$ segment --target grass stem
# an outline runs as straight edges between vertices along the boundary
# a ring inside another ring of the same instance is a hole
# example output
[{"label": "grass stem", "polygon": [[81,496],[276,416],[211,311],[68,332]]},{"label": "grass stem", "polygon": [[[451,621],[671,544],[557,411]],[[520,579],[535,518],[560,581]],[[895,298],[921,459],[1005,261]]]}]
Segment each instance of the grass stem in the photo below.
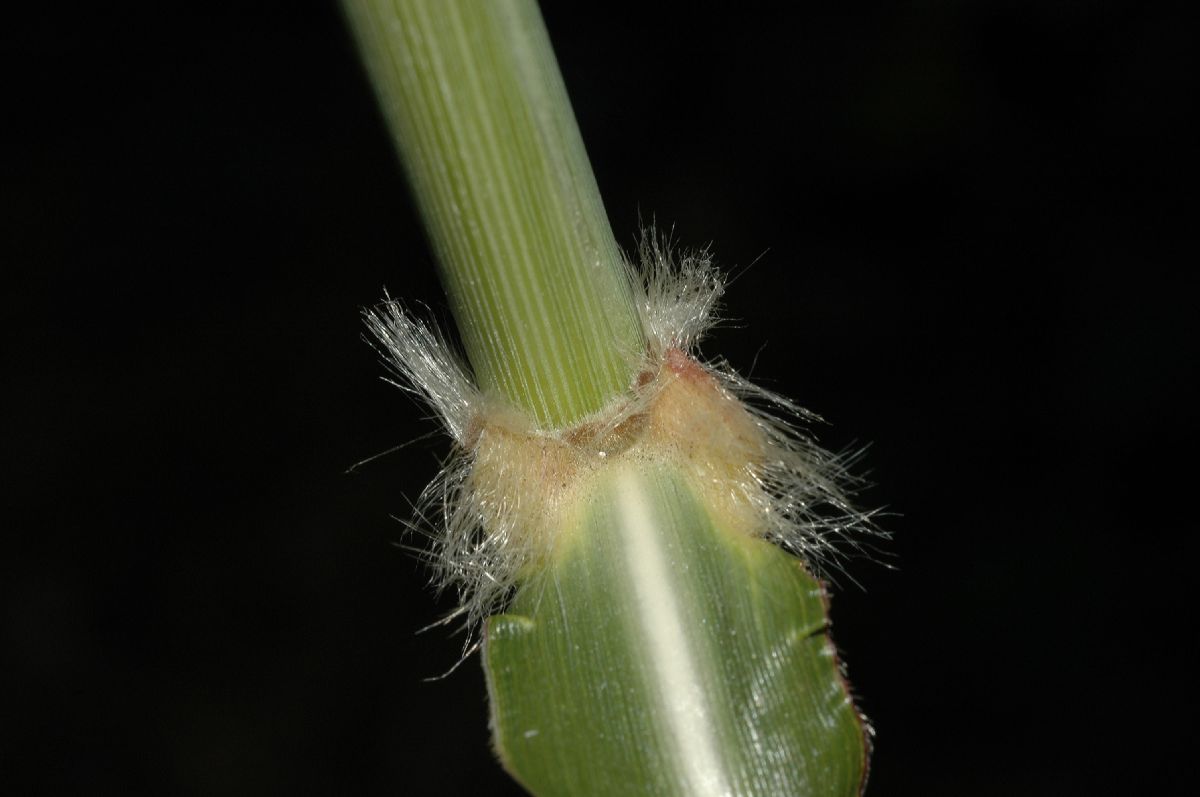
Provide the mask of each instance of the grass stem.
[{"label": "grass stem", "polygon": [[346,5],[428,231],[459,328],[480,388],[531,414],[539,428],[564,429],[596,413],[629,388],[643,342],[621,254],[609,224],[540,13],[534,0],[346,0]]}]

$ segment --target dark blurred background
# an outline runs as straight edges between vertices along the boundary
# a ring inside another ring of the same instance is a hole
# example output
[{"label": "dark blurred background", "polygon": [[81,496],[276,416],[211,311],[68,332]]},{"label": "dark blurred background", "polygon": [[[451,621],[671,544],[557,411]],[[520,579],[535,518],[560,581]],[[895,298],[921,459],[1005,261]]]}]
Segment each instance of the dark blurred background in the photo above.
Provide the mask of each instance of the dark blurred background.
[{"label": "dark blurred background", "polygon": [[[1194,143],[1196,39],[1173,10],[1149,4],[1036,2],[824,4],[545,3],[544,12],[614,226],[626,246],[651,217],[683,245],[707,245],[739,277],[727,295],[731,319],[705,348],[828,418],[819,436],[832,449],[870,442],[868,504],[889,507],[896,570],[860,562],[833,600],[834,634],[878,736],[869,795],[1183,794],[1196,775],[1194,612],[1197,392],[1194,176],[1184,167]],[[477,659],[433,683],[457,658],[462,640],[441,629],[415,634],[451,607],[430,594],[422,565],[396,547],[409,506],[449,445],[428,439],[346,475],[351,463],[431,431],[425,412],[384,382],[357,315],[384,291],[446,309],[394,155],[336,4],[279,3],[35,8],[3,25],[5,157],[2,168],[4,432],[0,772],[10,794],[518,794],[489,756],[484,687]]]}]

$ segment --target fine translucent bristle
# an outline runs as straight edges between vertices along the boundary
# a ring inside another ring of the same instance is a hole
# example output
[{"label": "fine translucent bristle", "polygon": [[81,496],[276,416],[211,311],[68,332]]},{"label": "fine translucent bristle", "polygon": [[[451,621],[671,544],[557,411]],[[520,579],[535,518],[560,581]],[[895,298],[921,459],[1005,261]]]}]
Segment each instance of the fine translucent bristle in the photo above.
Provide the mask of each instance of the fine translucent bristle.
[{"label": "fine translucent bristle", "polygon": [[438,588],[456,591],[460,607],[451,615],[465,621],[469,646],[482,619],[504,608],[522,574],[549,561],[566,524],[564,520],[591,477],[622,455],[668,459],[693,474],[704,495],[731,528],[771,540],[799,557],[820,576],[842,571],[845,557],[868,548],[870,540],[884,535],[872,523],[872,513],[855,509],[850,498],[858,483],[847,471],[856,456],[822,450],[804,428],[817,417],[781,396],[753,385],[722,360],[701,362],[697,346],[716,321],[724,283],[706,251],[675,255],[666,242],[647,234],[639,248],[640,264],[630,272],[647,345],[634,385],[604,413],[580,427],[551,434],[536,430],[511,409],[489,405],[443,337],[390,299],[365,313],[366,323],[401,388],[422,398],[433,410],[457,444],[440,473],[422,493],[410,526],[429,536],[432,544],[424,550]]}]

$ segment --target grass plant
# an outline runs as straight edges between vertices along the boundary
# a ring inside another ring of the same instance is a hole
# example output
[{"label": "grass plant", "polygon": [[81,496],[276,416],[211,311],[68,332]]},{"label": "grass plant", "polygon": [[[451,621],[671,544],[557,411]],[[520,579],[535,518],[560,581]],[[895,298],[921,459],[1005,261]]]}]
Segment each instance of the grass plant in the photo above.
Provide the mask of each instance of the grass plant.
[{"label": "grass plant", "polygon": [[805,413],[783,398],[757,389],[719,361],[702,361],[697,347],[713,318],[724,284],[705,254],[677,255],[651,236],[631,266],[615,242],[535,0],[344,0],[430,238],[468,359],[462,363],[437,331],[391,299],[368,311],[366,319],[401,387],[419,394],[438,412],[455,444],[451,462],[423,494],[422,511],[434,540],[429,556],[442,586],[458,591],[462,621],[479,642],[488,686],[495,749],[503,766],[535,795],[854,795],[862,790],[867,771],[868,728],[853,704],[829,635],[826,592],[817,574],[869,520],[846,500],[844,461],[820,449],[802,430]]}]

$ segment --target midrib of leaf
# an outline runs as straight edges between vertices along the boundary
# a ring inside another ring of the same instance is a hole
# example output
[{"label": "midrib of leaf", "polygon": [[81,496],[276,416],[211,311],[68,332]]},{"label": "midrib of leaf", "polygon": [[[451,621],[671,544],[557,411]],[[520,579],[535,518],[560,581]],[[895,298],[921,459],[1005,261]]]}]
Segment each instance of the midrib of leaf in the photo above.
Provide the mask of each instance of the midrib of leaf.
[{"label": "midrib of leaf", "polygon": [[531,414],[539,428],[561,429],[593,415],[629,388],[643,341],[622,259],[606,215],[540,14],[532,0],[347,0],[348,9],[430,237],[463,341],[479,385]]}]

